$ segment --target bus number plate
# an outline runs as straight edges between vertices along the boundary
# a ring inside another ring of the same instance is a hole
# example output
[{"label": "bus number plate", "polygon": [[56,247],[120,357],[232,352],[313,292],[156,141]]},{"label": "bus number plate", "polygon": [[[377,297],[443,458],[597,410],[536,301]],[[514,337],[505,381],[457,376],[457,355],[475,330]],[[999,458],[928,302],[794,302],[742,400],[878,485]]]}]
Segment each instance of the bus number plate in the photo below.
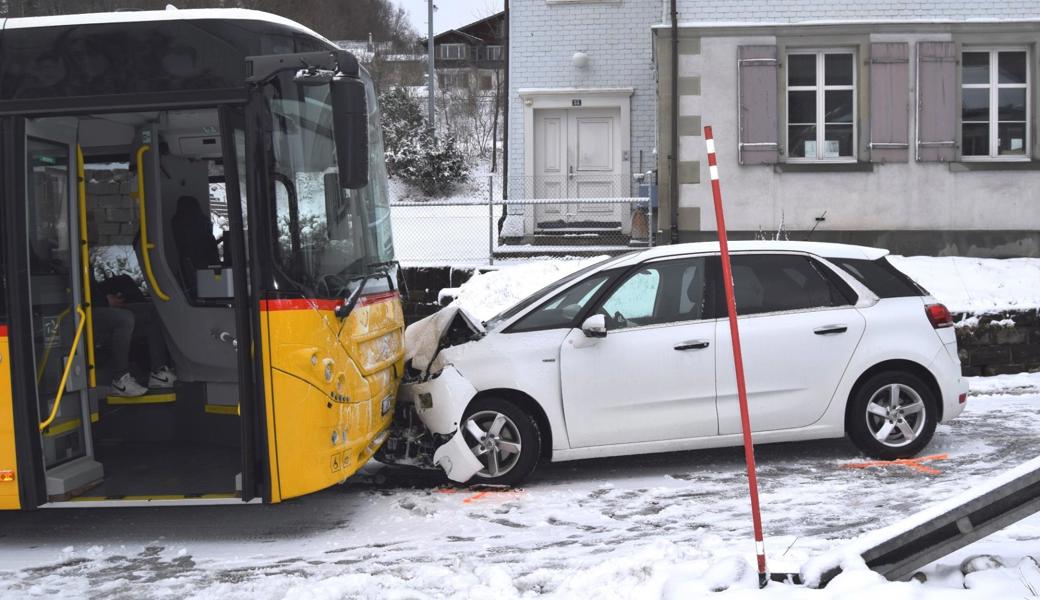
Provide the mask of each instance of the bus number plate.
[{"label": "bus number plate", "polygon": [[382,400],[381,405],[381,416],[385,416],[391,409],[392,400],[389,395]]}]

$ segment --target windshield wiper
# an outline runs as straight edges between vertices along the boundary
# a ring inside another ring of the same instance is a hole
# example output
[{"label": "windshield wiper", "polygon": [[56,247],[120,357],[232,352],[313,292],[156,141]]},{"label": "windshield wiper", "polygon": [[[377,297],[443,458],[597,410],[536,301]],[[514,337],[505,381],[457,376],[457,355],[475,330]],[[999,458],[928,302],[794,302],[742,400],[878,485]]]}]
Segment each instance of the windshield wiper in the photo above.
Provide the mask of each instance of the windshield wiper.
[{"label": "windshield wiper", "polygon": [[380,277],[386,277],[389,289],[393,291],[394,287],[392,278],[388,271],[379,271],[351,278],[344,281],[344,286],[354,281],[360,281],[359,285],[347,298],[344,304],[337,306],[334,311],[335,315],[341,319],[345,319],[352,312],[360,298],[368,281]]}]

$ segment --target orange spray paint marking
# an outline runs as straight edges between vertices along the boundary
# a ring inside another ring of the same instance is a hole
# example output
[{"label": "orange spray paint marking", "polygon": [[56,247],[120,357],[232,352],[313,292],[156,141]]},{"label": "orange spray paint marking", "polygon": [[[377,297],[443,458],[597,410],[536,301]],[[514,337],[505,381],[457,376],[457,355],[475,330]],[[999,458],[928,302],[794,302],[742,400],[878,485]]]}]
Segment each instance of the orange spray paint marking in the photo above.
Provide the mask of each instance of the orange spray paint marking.
[{"label": "orange spray paint marking", "polygon": [[840,465],[844,468],[848,468],[861,469],[873,467],[882,467],[899,466],[923,473],[935,475],[942,474],[940,470],[927,466],[921,463],[940,460],[944,460],[948,458],[948,454],[944,453],[909,459],[899,459],[887,461],[881,460],[871,461],[856,463],[847,463]]},{"label": "orange spray paint marking", "polygon": [[523,489],[485,489],[463,499],[463,503],[468,504],[478,501],[484,500],[491,501],[507,501],[518,498],[523,494]]}]

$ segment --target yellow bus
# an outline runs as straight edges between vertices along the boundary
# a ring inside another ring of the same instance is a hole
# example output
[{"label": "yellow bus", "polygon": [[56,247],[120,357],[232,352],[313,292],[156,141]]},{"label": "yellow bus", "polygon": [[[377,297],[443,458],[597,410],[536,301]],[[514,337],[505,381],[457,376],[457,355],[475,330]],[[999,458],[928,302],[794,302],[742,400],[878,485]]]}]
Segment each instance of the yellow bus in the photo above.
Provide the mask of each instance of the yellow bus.
[{"label": "yellow bus", "polygon": [[354,56],[297,23],[257,11],[205,9],[129,12],[6,20],[0,36],[0,237],[0,509],[278,502],[341,483],[372,456],[387,436],[403,365],[403,318],[392,246],[379,115],[371,79]]}]

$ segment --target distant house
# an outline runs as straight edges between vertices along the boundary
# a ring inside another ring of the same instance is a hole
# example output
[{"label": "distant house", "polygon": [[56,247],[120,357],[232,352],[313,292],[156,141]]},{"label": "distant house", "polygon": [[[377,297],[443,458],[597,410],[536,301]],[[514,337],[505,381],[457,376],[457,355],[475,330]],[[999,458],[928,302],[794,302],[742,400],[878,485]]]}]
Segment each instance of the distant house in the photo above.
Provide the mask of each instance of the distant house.
[{"label": "distant house", "polygon": [[341,48],[352,52],[371,74],[378,90],[383,90],[393,87],[417,87],[425,84],[427,54],[419,49],[405,49],[397,48],[390,42],[374,42],[370,39],[366,40],[346,40],[334,42]]},{"label": "distant house", "polygon": [[504,11],[455,29],[448,30],[434,36],[434,64],[438,89],[442,91],[462,90],[483,96],[492,96],[501,84],[505,67],[504,38]]},{"label": "distant house", "polygon": [[[634,174],[655,170],[659,184],[658,240],[664,242],[716,239],[702,126],[714,126],[728,227],[735,238],[771,236],[880,245],[901,253],[1040,256],[1040,142],[1037,129],[1040,40],[1040,3],[1022,0],[942,1],[750,0],[736,3],[678,0],[677,27],[671,27],[668,0],[511,0],[509,4],[509,197],[581,197],[582,190],[567,182],[587,174],[615,177],[614,196],[635,194]],[[580,205],[565,216],[577,228],[627,219],[622,207],[608,215]],[[530,229],[559,222],[560,216],[543,212],[528,220]]]}]

